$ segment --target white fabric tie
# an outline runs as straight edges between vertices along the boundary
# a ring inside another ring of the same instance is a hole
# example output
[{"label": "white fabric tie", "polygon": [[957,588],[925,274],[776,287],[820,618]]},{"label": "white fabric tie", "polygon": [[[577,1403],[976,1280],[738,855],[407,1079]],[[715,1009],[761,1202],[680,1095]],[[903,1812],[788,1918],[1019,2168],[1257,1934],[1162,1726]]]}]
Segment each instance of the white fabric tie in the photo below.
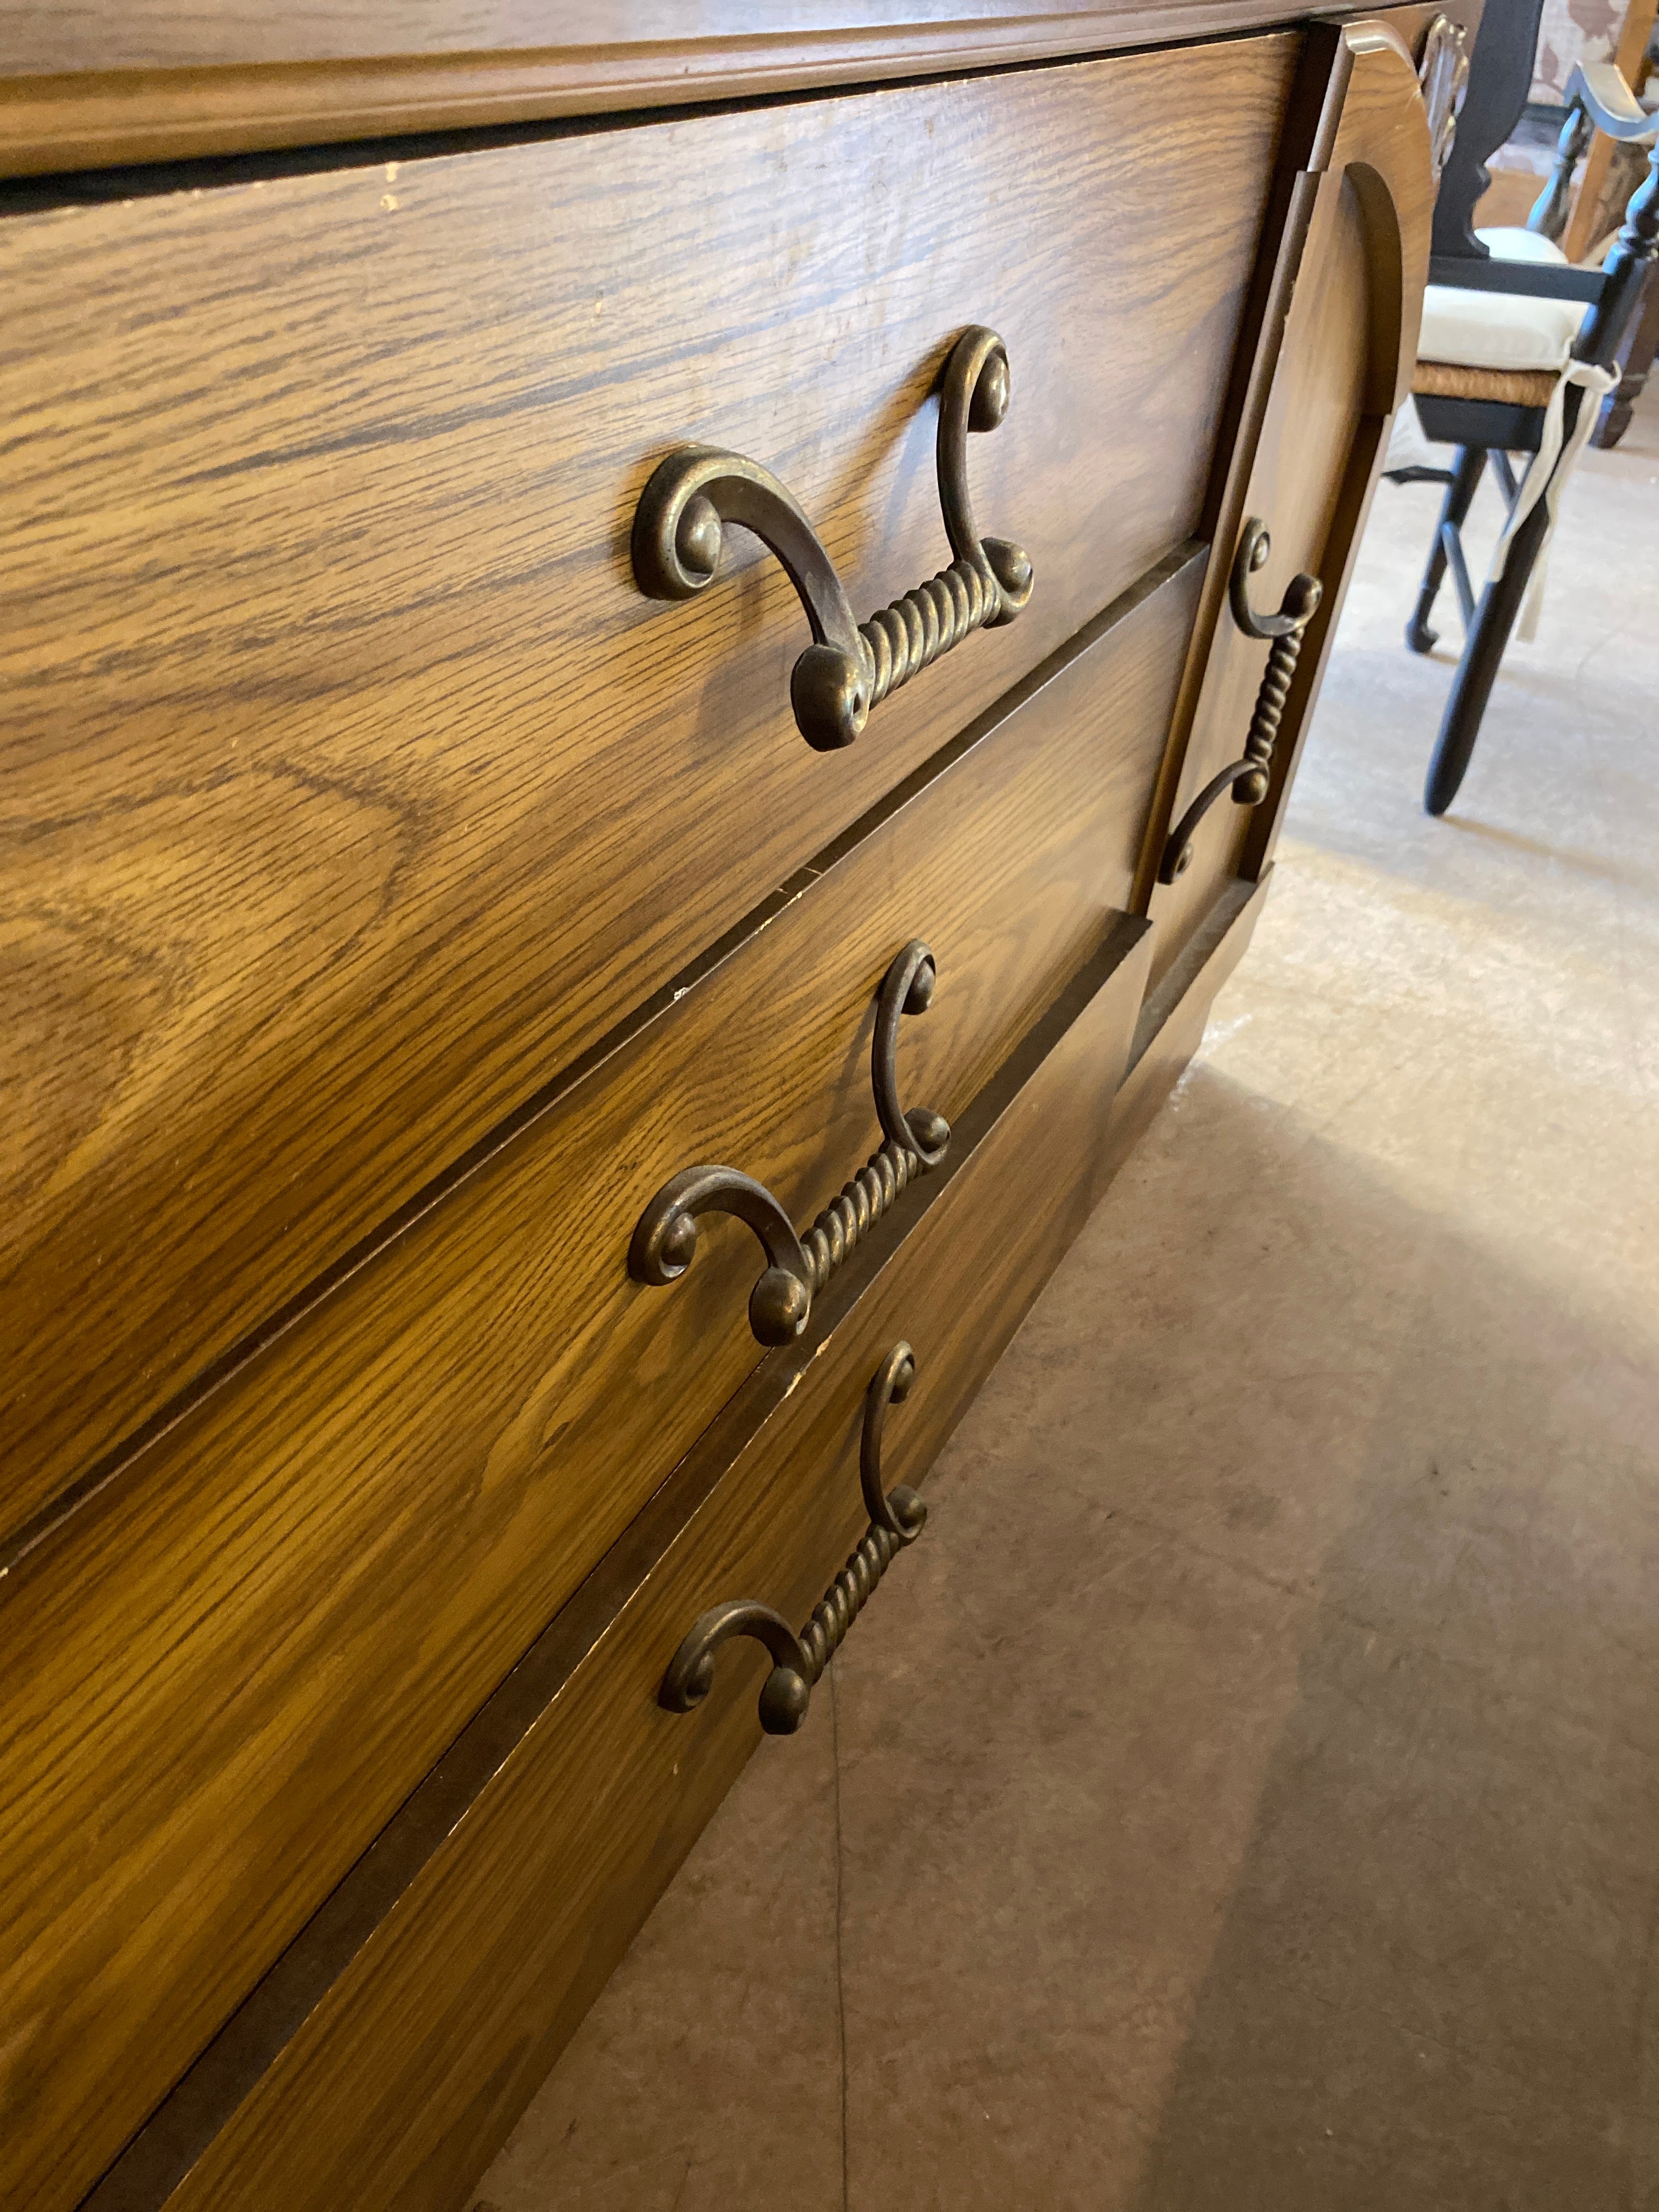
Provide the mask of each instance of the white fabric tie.
[{"label": "white fabric tie", "polygon": [[[1547,403],[1539,450],[1531,459],[1503,532],[1495,547],[1486,580],[1488,587],[1504,575],[1510,544],[1520,526],[1541,498],[1547,503],[1548,526],[1535,561],[1516,634],[1522,642],[1532,642],[1536,635],[1547,569],[1549,544],[1555,525],[1562,489],[1598,418],[1600,399],[1618,386],[1620,372],[1571,360],[1562,373]],[[1585,392],[1571,438],[1564,439],[1565,400],[1570,385]]]}]

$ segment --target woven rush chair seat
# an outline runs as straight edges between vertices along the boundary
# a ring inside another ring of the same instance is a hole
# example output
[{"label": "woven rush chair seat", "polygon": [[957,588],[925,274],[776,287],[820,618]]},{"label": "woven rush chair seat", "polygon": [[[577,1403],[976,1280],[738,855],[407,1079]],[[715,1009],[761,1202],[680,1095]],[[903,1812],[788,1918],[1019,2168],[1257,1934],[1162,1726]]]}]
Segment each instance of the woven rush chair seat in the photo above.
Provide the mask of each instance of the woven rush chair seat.
[{"label": "woven rush chair seat", "polygon": [[1459,362],[1419,359],[1413,376],[1412,390],[1414,396],[1469,399],[1498,404],[1532,409],[1547,407],[1559,378],[1556,372],[1486,368]]}]

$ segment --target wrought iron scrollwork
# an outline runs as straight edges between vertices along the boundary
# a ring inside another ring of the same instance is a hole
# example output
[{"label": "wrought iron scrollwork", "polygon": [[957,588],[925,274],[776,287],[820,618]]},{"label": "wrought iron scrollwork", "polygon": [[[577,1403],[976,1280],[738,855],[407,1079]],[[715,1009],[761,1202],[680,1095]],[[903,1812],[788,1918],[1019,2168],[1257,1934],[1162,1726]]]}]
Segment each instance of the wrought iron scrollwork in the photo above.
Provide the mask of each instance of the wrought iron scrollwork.
[{"label": "wrought iron scrollwork", "polygon": [[914,1541],[927,1521],[926,1502],[912,1489],[902,1485],[884,1492],[881,1464],[884,1428],[889,1404],[903,1402],[915,1378],[915,1361],[909,1344],[900,1341],[890,1351],[866,1391],[860,1445],[860,1480],[870,1525],[797,1637],[780,1613],[757,1600],[732,1601],[715,1606],[699,1617],[674,1655],[659,1688],[659,1704],[673,1713],[689,1712],[709,1694],[719,1648],[734,1638],[747,1637],[762,1643],[774,1662],[759,1698],[759,1717],[766,1733],[783,1735],[798,1730],[809,1708],[811,1692],[898,1552]]},{"label": "wrought iron scrollwork", "polygon": [[1318,579],[1304,573],[1291,578],[1277,613],[1258,614],[1249,603],[1249,579],[1268,559],[1272,544],[1266,524],[1254,517],[1245,526],[1230,577],[1230,602],[1235,624],[1249,638],[1272,642],[1246,738],[1243,757],[1225,766],[1195,798],[1166,841],[1158,881],[1172,884],[1190,864],[1196,828],[1216,800],[1230,788],[1236,804],[1254,808],[1267,797],[1274,746],[1306,627],[1320,605],[1322,587]]},{"label": "wrought iron scrollwork", "polygon": [[761,1243],[767,1262],[750,1296],[750,1328],[759,1343],[777,1346],[799,1335],[810,1315],[812,1297],[903,1192],[912,1179],[943,1161],[951,1133],[945,1117],[925,1107],[906,1113],[899,1102],[896,1062],[899,1017],[925,1013],[932,1003],[937,967],[929,947],[915,939],[890,965],[880,989],[872,1057],[872,1090],[886,1140],[800,1236],[781,1204],[763,1185],[736,1170],[718,1164],[696,1165],[675,1174],[655,1194],[637,1223],[629,1252],[629,1273],[642,1285],[665,1285],[684,1273],[696,1254],[699,1217],[712,1212],[727,1212],[748,1224]]},{"label": "wrought iron scrollwork", "polygon": [[651,598],[684,600],[707,587],[717,573],[726,523],[738,524],[762,539],[789,574],[810,623],[813,639],[795,663],[791,679],[792,704],[800,733],[817,750],[837,750],[858,738],[873,707],[975,631],[1007,623],[1028,603],[1033,586],[1032,564],[1020,547],[1003,539],[980,538],[966,480],[967,433],[994,431],[1006,417],[1010,390],[1006,349],[994,331],[974,325],[953,346],[943,375],[937,446],[937,483],[952,562],[860,624],[829,555],[793,495],[763,465],[728,451],[698,446],[682,447],[660,463],[641,494],[632,531],[632,562],[639,589]]}]

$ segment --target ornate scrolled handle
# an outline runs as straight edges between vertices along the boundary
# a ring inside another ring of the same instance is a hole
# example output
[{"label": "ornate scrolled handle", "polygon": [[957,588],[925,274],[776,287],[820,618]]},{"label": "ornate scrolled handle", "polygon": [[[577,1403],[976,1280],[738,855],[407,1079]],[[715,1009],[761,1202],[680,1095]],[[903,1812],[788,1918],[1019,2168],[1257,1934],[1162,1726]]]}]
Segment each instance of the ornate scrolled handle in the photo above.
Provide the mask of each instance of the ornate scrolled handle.
[{"label": "ornate scrolled handle", "polygon": [[722,1644],[744,1636],[762,1643],[775,1662],[760,1692],[759,1716],[764,1731],[776,1735],[794,1733],[806,1716],[811,1691],[896,1555],[920,1534],[927,1516],[925,1500],[902,1484],[885,1493],[881,1470],[882,1441],[888,1405],[902,1402],[915,1381],[915,1364],[911,1347],[902,1340],[891,1349],[866,1390],[860,1445],[860,1481],[870,1526],[797,1637],[780,1613],[756,1600],[732,1601],[715,1606],[700,1616],[678,1649],[659,1689],[659,1704],[672,1712],[687,1713],[707,1697],[713,1683],[715,1657]]},{"label": "ornate scrolled handle", "polygon": [[1212,804],[1230,787],[1236,804],[1254,808],[1267,798],[1276,738],[1307,624],[1319,606],[1323,589],[1318,579],[1304,572],[1291,579],[1277,613],[1259,614],[1249,605],[1249,577],[1265,564],[1272,547],[1266,524],[1254,517],[1245,526],[1230,577],[1229,597],[1235,624],[1248,638],[1272,641],[1241,758],[1225,766],[1198,794],[1168,838],[1159,871],[1159,882],[1171,884],[1190,866],[1196,828]]},{"label": "ornate scrolled handle", "polygon": [[995,331],[974,325],[957,341],[946,362],[941,392],[936,463],[940,504],[953,558],[950,566],[859,624],[833,563],[802,508],[779,479],[758,463],[721,449],[690,445],[671,454],[657,467],[641,495],[632,530],[632,562],[639,588],[648,597],[684,600],[707,587],[717,572],[726,523],[738,523],[762,539],[789,575],[811,625],[813,641],[796,660],[791,680],[792,705],[801,735],[817,750],[836,750],[857,739],[873,706],[975,630],[1010,622],[1030,598],[1031,563],[1020,548],[1006,540],[979,537],[967,483],[966,434],[995,429],[1007,413],[1009,381],[1006,350]]},{"label": "ornate scrolled handle", "polygon": [[941,1115],[925,1108],[906,1112],[899,1099],[896,1074],[896,1045],[901,1017],[925,1013],[930,1006],[937,981],[936,965],[930,949],[921,940],[913,940],[889,967],[879,995],[872,1050],[872,1080],[877,1111],[884,1134],[896,1144],[914,1152],[924,1168],[934,1167],[943,1159],[951,1135],[948,1123]]},{"label": "ornate scrolled handle", "polygon": [[629,1257],[629,1273],[641,1283],[664,1286],[686,1272],[696,1253],[698,1216],[713,1211],[730,1214],[749,1224],[761,1243],[768,1263],[750,1296],[750,1322],[757,1340],[768,1344],[785,1343],[800,1333],[809,1315],[813,1270],[788,1215],[766,1187],[736,1170],[716,1165],[699,1165],[678,1172],[661,1188],[635,1227]]},{"label": "ornate scrolled handle", "polygon": [[937,966],[927,945],[915,939],[889,965],[879,993],[872,1054],[872,1089],[886,1140],[820,1213],[805,1236],[799,1236],[782,1206],[764,1186],[735,1169],[710,1164],[682,1170],[659,1189],[636,1224],[629,1253],[629,1273],[641,1284],[663,1286],[684,1274],[696,1254],[698,1216],[718,1211],[745,1221],[761,1243],[767,1263],[750,1297],[750,1327],[757,1340],[769,1346],[788,1343],[805,1328],[812,1297],[916,1176],[940,1164],[951,1133],[944,1117],[924,1107],[906,1114],[899,1103],[895,1063],[900,1015],[925,1013],[932,1002]]}]

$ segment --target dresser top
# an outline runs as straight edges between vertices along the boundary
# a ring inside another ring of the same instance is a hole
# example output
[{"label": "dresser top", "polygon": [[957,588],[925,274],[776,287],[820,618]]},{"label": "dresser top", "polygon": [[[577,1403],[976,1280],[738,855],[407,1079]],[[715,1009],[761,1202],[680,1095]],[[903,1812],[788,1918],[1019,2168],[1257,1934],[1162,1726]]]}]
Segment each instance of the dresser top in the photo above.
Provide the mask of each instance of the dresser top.
[{"label": "dresser top", "polygon": [[1309,13],[1294,0],[414,0],[392,9],[378,0],[313,0],[277,8],[259,0],[0,0],[0,175],[23,175],[630,111],[1000,66],[1261,28]]}]

